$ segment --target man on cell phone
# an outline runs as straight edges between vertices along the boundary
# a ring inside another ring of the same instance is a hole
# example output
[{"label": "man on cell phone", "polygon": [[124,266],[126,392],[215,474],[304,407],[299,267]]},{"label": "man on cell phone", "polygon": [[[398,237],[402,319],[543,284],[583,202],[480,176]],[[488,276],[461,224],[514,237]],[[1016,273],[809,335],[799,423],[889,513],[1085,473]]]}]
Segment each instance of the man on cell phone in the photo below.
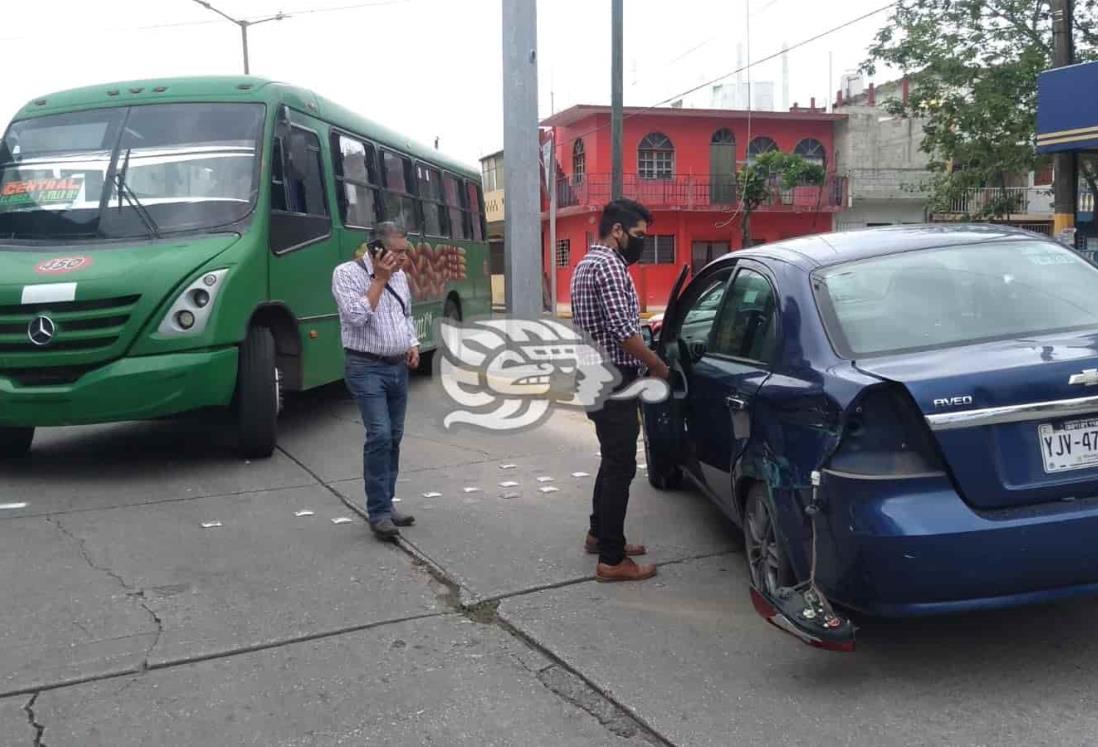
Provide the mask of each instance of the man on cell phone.
[{"label": "man on cell phone", "polygon": [[409,370],[419,366],[419,344],[411,311],[412,297],[404,268],[408,260],[409,243],[404,229],[392,222],[379,224],[376,240],[369,243],[360,257],[340,265],[334,270],[332,288],[339,310],[343,346],[345,351],[345,381],[360,410],[366,437],[363,452],[363,467],[367,511],[371,528],[380,540],[395,540],[400,534],[398,527],[412,526],[415,519],[396,510],[393,504],[406,411]]}]

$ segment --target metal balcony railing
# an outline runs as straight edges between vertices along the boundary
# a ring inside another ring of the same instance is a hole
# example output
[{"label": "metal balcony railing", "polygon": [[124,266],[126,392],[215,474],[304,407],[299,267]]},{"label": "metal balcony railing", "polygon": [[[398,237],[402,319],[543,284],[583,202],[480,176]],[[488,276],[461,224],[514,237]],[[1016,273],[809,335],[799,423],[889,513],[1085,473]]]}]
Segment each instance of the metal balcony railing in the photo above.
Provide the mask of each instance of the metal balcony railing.
[{"label": "metal balcony railing", "polygon": [[1001,216],[1013,214],[1020,215],[1052,215],[1052,191],[1046,188],[1032,187],[1006,187],[1004,188],[978,188],[970,190],[952,200],[948,206],[946,214],[975,216]]},{"label": "metal balcony railing", "polygon": [[[623,197],[636,200],[653,209],[718,209],[722,207],[733,208],[739,204],[738,187],[734,175],[671,175],[666,178],[646,178],[634,173],[623,176]],[[846,206],[847,182],[845,177],[829,174],[822,185],[806,185],[783,191],[777,183],[771,188],[769,197],[757,210],[764,211],[810,212],[815,211],[834,212]],[[558,208],[579,206],[600,207],[611,200],[611,174],[588,174],[581,177],[568,177],[560,179],[557,184]]]}]

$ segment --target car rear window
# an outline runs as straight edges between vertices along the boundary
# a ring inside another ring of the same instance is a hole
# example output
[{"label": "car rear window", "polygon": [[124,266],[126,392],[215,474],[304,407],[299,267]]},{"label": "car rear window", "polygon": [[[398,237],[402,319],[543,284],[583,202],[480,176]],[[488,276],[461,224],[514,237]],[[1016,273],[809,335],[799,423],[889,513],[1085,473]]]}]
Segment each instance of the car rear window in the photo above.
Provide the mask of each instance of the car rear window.
[{"label": "car rear window", "polygon": [[839,354],[852,358],[949,347],[981,341],[1039,335],[1045,333],[1098,326],[1098,268],[1065,247],[1050,242],[1035,240],[959,246],[885,256],[827,268],[814,274],[817,298],[830,336]]}]

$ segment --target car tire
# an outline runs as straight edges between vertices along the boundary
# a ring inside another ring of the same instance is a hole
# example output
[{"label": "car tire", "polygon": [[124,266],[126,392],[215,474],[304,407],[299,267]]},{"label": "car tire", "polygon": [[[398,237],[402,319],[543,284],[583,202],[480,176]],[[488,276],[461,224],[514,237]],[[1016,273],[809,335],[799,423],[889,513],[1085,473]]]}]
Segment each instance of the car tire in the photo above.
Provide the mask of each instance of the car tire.
[{"label": "car tire", "polygon": [[276,348],[274,338],[270,331],[264,327],[252,326],[240,348],[236,402],[236,412],[239,454],[245,458],[267,458],[273,454],[277,441],[277,420],[280,407],[280,383],[276,363]]},{"label": "car tire", "polygon": [[777,514],[767,488],[763,483],[754,483],[750,489],[745,508],[743,522],[745,556],[751,583],[762,592],[773,596],[780,588],[794,586],[796,580],[785,544],[776,522]]},{"label": "car tire", "polygon": [[658,490],[667,491],[678,489],[682,483],[682,469],[666,455],[656,455],[650,447],[647,431],[642,422],[642,429],[644,433],[644,450],[647,468],[647,475],[650,485]]},{"label": "car tire", "polygon": [[7,459],[23,457],[29,453],[36,429],[32,427],[0,427],[0,459]]}]

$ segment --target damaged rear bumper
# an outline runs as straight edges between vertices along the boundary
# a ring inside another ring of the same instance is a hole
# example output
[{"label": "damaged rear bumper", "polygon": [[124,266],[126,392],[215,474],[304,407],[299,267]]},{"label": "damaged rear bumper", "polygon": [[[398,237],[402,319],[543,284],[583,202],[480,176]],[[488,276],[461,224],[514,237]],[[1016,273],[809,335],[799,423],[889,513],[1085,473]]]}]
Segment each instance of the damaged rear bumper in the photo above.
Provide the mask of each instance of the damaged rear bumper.
[{"label": "damaged rear bumper", "polygon": [[865,479],[829,472],[825,480],[826,521],[820,539],[819,583],[833,601],[870,614],[885,616],[933,615],[1024,605],[1098,593],[1098,498],[995,511],[975,511],[962,500],[944,474],[898,480]]}]

